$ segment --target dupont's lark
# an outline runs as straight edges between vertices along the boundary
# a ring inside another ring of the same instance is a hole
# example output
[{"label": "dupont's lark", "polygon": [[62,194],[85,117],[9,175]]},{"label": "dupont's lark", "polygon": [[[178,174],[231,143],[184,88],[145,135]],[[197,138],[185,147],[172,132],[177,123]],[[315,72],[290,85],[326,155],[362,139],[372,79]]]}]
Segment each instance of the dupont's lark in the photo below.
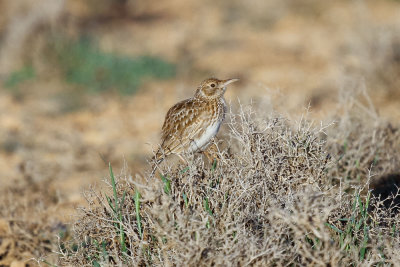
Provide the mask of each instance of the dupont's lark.
[{"label": "dupont's lark", "polygon": [[156,154],[155,158],[158,163],[162,161],[164,157],[171,154],[175,154],[182,158],[181,154],[202,151],[208,146],[211,140],[217,133],[225,117],[226,108],[226,104],[223,96],[226,90],[226,85],[239,80],[235,79],[220,80],[215,78],[210,78],[203,81],[197,89],[195,93],[194,97],[181,101],[170,108],[166,115],[162,129],[161,146]]}]

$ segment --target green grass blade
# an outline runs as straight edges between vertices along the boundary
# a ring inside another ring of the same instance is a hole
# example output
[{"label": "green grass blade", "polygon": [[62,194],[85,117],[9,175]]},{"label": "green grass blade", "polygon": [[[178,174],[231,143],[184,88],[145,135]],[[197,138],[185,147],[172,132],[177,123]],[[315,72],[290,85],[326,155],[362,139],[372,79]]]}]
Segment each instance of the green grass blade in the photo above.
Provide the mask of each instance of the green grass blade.
[{"label": "green grass blade", "polygon": [[113,205],[112,201],[111,201],[110,197],[106,196],[107,201],[115,216],[117,213],[114,206]]},{"label": "green grass blade", "polygon": [[103,260],[106,261],[107,261],[109,256],[107,251],[106,249],[107,243],[108,242],[104,241],[101,243],[102,247],[102,252]]},{"label": "green grass blade", "polygon": [[[122,208],[119,204],[117,191],[116,187],[115,176],[114,176],[112,168],[111,163],[109,163],[109,170],[112,188],[113,188],[114,202],[115,202],[114,211],[119,224],[119,228],[117,225],[117,229],[119,230],[120,242],[122,252],[126,253],[127,252],[127,248],[125,242],[125,235],[123,227],[123,220],[121,208]],[[124,200],[124,195],[123,198]]]},{"label": "green grass blade", "polygon": [[169,195],[171,191],[171,181],[162,175],[160,175],[162,180],[164,184],[164,192]]},{"label": "green grass blade", "polygon": [[188,171],[189,169],[189,167],[184,168],[182,171],[181,169],[181,174],[182,174]]},{"label": "green grass blade", "polygon": [[203,201],[203,205],[205,210],[209,213],[209,215],[213,216],[212,210],[210,209],[209,205],[209,201],[208,197],[205,197]]},{"label": "green grass blade", "polygon": [[136,218],[138,231],[141,238],[143,239],[143,233],[141,221],[140,210],[140,197],[141,197],[139,192],[136,188],[135,192],[134,203],[135,201]]},{"label": "green grass blade", "polygon": [[114,197],[115,203],[115,212],[118,213],[119,213],[118,200],[117,192],[116,187],[115,179],[112,168],[111,163],[109,163],[109,170],[111,182],[113,190]]},{"label": "green grass blade", "polygon": [[339,229],[335,226],[328,223],[325,223],[325,225],[337,232],[341,234],[343,233],[343,231]]},{"label": "green grass blade", "polygon": [[363,218],[360,218],[360,219],[356,225],[355,227],[355,231],[358,232],[361,227],[361,225],[362,225],[364,221]]},{"label": "green grass blade", "polygon": [[182,194],[182,196],[184,201],[185,207],[186,208],[188,208],[188,199],[186,194],[185,193],[184,191]]},{"label": "green grass blade", "polygon": [[217,160],[215,159],[213,160],[213,164],[211,170],[212,171],[214,171],[216,169],[217,165]]},{"label": "green grass blade", "polygon": [[125,233],[123,227],[122,221],[121,220],[119,226],[120,238],[121,249],[124,254],[125,252],[126,254],[127,250],[125,239]]},{"label": "green grass blade", "polygon": [[370,227],[366,226],[364,228],[364,237],[361,250],[360,251],[360,260],[364,260],[365,258],[365,254],[367,250],[367,244],[369,239],[368,234],[369,228]]}]

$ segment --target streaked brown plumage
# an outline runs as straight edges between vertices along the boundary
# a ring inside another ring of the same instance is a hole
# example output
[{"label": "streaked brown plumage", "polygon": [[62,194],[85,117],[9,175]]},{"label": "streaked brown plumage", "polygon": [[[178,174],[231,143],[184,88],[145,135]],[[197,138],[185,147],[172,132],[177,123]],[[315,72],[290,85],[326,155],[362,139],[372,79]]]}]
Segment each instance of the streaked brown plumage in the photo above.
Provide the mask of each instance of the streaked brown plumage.
[{"label": "streaked brown plumage", "polygon": [[223,96],[226,90],[227,85],[239,79],[234,79],[220,80],[215,78],[211,78],[203,81],[197,89],[194,97],[182,101],[176,104],[167,112],[162,129],[161,146],[156,155],[156,159],[161,161],[163,157],[172,154],[180,155],[186,153],[201,151],[207,147],[211,140],[217,133],[225,117],[226,108],[226,104]]}]

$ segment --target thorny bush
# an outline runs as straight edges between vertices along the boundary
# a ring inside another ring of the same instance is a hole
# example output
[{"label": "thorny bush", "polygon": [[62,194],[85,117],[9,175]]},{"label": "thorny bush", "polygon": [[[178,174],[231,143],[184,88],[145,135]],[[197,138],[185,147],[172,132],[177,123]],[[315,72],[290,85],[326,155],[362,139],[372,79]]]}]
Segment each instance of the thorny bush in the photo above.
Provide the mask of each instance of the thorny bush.
[{"label": "thorny bush", "polygon": [[110,187],[115,189],[113,197],[91,190],[87,195],[89,207],[82,210],[80,218],[74,225],[74,240],[70,243],[61,245],[60,253],[63,264],[72,264],[76,266],[101,266],[105,265],[134,266],[322,266],[376,265],[394,266],[400,262],[400,217],[395,205],[399,197],[398,190],[387,199],[383,199],[372,190],[370,183],[399,168],[400,130],[367,116],[358,116],[360,105],[354,105],[332,125],[316,126],[304,118],[295,124],[280,116],[262,118],[249,107],[241,107],[238,115],[230,114],[229,128],[225,134],[224,142],[215,144],[218,148],[215,162],[208,162],[198,155],[187,155],[185,164],[165,164],[159,167],[160,173],[154,177],[145,177],[144,182],[123,173],[111,181]]}]

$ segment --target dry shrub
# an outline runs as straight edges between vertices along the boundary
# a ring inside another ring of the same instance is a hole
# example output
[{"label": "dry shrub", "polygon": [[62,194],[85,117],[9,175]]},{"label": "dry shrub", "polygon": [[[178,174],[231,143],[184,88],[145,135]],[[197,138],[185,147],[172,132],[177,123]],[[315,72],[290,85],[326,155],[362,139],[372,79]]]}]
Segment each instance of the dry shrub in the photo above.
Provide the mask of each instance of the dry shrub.
[{"label": "dry shrub", "polygon": [[51,253],[57,249],[57,234],[66,233],[66,226],[51,216],[57,208],[59,202],[59,198],[56,191],[51,188],[52,179],[35,182],[27,175],[24,179],[16,182],[10,186],[0,188],[0,266],[37,266],[39,262],[35,258],[41,261],[45,259],[52,261],[58,259]]},{"label": "dry shrub", "polygon": [[380,118],[374,107],[363,82],[360,83],[348,80],[346,86],[351,87],[355,90],[342,91],[339,97],[339,105],[335,119],[335,127],[329,128],[329,137],[327,141],[328,150],[335,156],[335,166],[331,171],[331,177],[342,183],[346,187],[359,184],[365,182],[369,171],[374,177],[375,182],[382,176],[398,172],[400,165],[400,132],[398,128],[392,124]]},{"label": "dry shrub", "polygon": [[[110,188],[116,188],[112,198],[91,189],[88,195],[89,208],[82,209],[82,214],[74,226],[75,244],[62,244],[60,253],[63,263],[78,266],[120,265],[139,266],[149,265],[166,266],[339,266],[380,264],[393,266],[400,262],[398,252],[400,241],[400,218],[393,205],[385,206],[383,200],[368,191],[375,165],[379,173],[392,170],[397,162],[388,159],[399,145],[399,132],[382,123],[368,124],[368,116],[362,117],[360,123],[351,123],[355,109],[348,110],[334,126],[315,126],[303,118],[293,126],[282,117],[262,118],[249,108],[242,107],[238,115],[231,115],[226,147],[219,145],[218,160],[212,164],[206,163],[198,155],[188,155],[186,164],[180,164],[174,168],[168,165],[160,167],[163,175],[147,178],[145,183],[139,183],[126,173],[116,177],[116,185],[110,184]],[[377,154],[379,158],[376,164],[369,163]],[[343,140],[347,140],[347,147],[343,149]]]}]

